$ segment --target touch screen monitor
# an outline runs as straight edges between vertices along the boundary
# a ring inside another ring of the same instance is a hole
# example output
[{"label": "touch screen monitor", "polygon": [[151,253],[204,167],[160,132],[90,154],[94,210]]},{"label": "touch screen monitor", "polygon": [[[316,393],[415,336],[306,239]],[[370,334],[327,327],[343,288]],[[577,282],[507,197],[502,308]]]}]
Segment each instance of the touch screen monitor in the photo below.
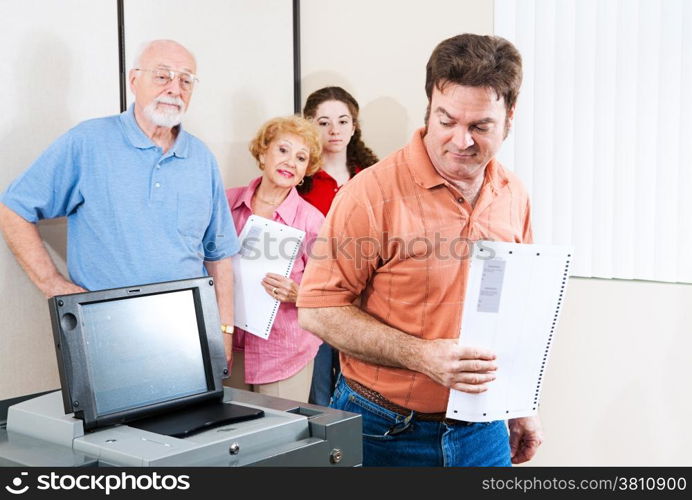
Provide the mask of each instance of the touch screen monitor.
[{"label": "touch screen monitor", "polygon": [[117,423],[126,423],[166,434],[183,436],[218,424],[261,416],[261,411],[222,402],[223,390],[222,381],[228,374],[213,281],[210,277],[52,297],[49,301],[65,411],[82,419],[86,430]]}]

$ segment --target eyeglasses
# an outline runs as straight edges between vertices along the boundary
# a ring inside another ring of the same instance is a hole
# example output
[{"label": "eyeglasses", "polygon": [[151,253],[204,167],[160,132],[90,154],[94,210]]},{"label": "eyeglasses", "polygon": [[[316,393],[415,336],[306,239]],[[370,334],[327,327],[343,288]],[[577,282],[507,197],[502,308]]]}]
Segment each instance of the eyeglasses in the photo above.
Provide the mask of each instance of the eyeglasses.
[{"label": "eyeglasses", "polygon": [[164,69],[151,69],[133,68],[137,71],[144,71],[152,73],[152,80],[156,86],[164,86],[170,84],[176,77],[179,79],[180,89],[187,92],[193,89],[195,82],[199,81],[197,77],[193,74]]}]

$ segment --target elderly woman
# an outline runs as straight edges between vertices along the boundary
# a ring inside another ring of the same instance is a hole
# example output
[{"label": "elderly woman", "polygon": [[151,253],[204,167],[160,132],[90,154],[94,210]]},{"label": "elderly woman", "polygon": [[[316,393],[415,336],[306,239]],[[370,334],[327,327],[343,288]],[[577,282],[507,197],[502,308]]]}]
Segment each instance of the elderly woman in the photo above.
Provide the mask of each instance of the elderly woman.
[{"label": "elderly woman", "polygon": [[303,118],[293,116],[269,120],[260,129],[250,144],[250,150],[257,162],[262,175],[244,187],[232,188],[226,191],[229,207],[239,234],[252,213],[305,231],[306,236],[289,278],[268,272],[261,282],[265,292],[282,302],[267,340],[237,329],[233,336],[233,363],[230,377],[226,383],[233,387],[298,401],[307,402],[312,378],[313,360],[321,343],[320,339],[299,327],[295,304],[299,284],[308,258],[307,250],[316,237],[324,218],[320,211],[301,198],[296,189],[306,175],[311,175],[320,169],[322,148],[320,136],[315,126]]}]

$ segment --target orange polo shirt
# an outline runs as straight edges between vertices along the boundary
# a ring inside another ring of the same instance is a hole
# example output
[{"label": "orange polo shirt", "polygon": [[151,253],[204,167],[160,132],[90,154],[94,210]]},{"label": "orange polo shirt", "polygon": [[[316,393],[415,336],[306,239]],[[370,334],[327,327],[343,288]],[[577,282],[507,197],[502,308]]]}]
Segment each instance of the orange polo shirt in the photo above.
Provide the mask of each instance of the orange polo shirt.
[{"label": "orange polo shirt", "polygon": [[[475,206],[471,206],[433,167],[423,143],[424,129],[417,130],[408,145],[356,176],[340,190],[312,250],[301,284],[297,306],[309,308],[351,305],[357,297],[361,298],[360,308],[376,319],[407,334],[426,339],[458,338],[468,273],[468,242],[483,239],[531,244],[530,206],[527,192],[517,177],[493,160],[486,167],[484,182]],[[341,368],[344,375],[378,392],[396,404],[420,412],[441,412],[446,410],[449,390],[419,372],[376,365],[341,353]]]}]

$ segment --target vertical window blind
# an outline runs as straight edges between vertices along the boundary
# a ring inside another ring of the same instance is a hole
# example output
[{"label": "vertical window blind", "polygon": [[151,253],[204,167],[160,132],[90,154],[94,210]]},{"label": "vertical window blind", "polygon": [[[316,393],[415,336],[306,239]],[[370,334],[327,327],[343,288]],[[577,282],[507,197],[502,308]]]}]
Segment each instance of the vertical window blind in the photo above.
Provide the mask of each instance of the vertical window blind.
[{"label": "vertical window blind", "polygon": [[692,98],[692,2],[685,0],[495,0],[495,33],[513,42],[523,55],[524,81],[518,102],[513,129],[498,158],[521,177],[531,194],[536,242],[572,245],[575,249],[573,272],[575,276],[683,282],[692,282]]}]

